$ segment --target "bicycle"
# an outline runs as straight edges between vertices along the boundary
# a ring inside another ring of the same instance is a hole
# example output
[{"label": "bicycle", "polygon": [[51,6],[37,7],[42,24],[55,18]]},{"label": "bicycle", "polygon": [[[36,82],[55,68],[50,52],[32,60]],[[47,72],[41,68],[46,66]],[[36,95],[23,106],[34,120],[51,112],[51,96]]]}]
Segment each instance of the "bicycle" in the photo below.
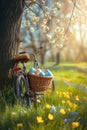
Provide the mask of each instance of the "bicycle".
[{"label": "bicycle", "polygon": [[[37,93],[37,91],[32,89],[31,86],[31,80],[29,76],[29,74],[26,69],[25,63],[27,63],[30,59],[29,55],[25,52],[20,53],[19,55],[15,56],[13,60],[14,60],[15,64],[15,66],[11,69],[11,73],[14,80],[14,93],[15,97],[21,104],[25,104],[26,106],[26,104],[30,106],[31,107],[33,102],[36,101],[36,100],[38,96],[39,95],[43,95],[43,93]],[[39,68],[38,62],[35,54],[32,54],[34,58],[34,68],[37,69]],[[52,90],[53,92],[55,88],[54,81],[55,80],[52,80]],[[19,67],[19,63],[22,63],[23,67]]]}]

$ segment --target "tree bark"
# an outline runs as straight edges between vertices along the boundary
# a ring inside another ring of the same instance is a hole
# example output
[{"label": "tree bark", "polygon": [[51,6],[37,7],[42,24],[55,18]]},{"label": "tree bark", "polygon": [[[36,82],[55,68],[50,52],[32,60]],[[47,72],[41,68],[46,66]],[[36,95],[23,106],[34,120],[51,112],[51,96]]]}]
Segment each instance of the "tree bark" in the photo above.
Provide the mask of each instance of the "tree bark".
[{"label": "tree bark", "polygon": [[21,17],[23,10],[23,1],[21,0],[0,0],[0,89],[4,86],[6,82],[5,82],[7,79],[8,71],[12,66],[13,68],[14,63],[13,60],[14,54],[15,56],[18,52],[20,32]]}]

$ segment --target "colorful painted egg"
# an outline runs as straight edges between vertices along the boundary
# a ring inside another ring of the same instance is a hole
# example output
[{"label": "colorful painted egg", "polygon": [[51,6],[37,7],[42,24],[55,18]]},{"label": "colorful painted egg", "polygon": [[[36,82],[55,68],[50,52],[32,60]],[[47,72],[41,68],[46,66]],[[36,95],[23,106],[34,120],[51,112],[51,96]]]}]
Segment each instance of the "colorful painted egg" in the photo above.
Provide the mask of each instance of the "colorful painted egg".
[{"label": "colorful painted egg", "polygon": [[39,76],[45,76],[45,73],[41,71],[39,74]]},{"label": "colorful painted egg", "polygon": [[38,76],[41,71],[41,69],[36,69],[35,72],[36,76],[37,74]]},{"label": "colorful painted egg", "polygon": [[53,76],[52,72],[49,70],[48,69],[45,73],[45,76]]},{"label": "colorful painted egg", "polygon": [[31,67],[29,71],[29,73],[34,74],[35,72],[35,68]]}]

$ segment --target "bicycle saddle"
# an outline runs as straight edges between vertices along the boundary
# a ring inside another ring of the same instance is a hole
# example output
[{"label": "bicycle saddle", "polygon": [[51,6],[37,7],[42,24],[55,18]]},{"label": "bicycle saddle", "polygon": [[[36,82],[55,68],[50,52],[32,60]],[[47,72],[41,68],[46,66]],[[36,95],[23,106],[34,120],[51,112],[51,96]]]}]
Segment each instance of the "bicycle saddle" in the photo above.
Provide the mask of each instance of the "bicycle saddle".
[{"label": "bicycle saddle", "polygon": [[23,62],[28,62],[30,59],[29,55],[26,53],[21,53],[18,55],[14,56],[14,59],[12,59],[16,62],[20,62],[25,63]]}]

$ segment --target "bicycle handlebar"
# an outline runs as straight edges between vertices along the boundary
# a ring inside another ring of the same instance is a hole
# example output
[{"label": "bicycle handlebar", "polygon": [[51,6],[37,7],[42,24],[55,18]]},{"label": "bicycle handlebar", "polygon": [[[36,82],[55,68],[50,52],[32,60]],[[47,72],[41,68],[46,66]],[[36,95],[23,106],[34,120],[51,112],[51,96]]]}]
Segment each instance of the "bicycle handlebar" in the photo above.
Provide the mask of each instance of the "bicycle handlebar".
[{"label": "bicycle handlebar", "polygon": [[39,68],[38,61],[35,54],[33,52],[32,54],[34,58],[34,68],[37,68],[35,69]]}]

